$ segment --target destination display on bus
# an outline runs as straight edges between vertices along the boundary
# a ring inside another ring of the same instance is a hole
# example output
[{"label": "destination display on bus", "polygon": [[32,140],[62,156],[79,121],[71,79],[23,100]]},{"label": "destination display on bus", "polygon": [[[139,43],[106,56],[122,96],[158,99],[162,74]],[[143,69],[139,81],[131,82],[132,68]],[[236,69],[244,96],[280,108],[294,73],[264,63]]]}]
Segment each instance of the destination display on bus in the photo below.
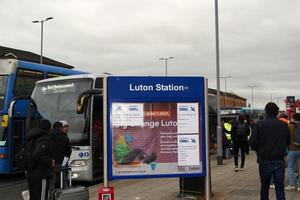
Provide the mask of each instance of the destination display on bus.
[{"label": "destination display on bus", "polygon": [[[204,140],[205,136],[204,93],[203,89],[194,89],[199,92],[192,96],[193,86],[189,84],[188,78],[184,77],[180,84],[177,84],[180,79],[166,78],[170,84],[161,83],[165,78],[156,78],[156,81],[151,84],[146,80],[155,79],[155,77],[133,77],[131,82],[126,78],[118,77],[118,79],[112,79],[113,84],[108,80],[108,88],[119,82],[122,86],[112,88],[119,88],[121,92],[108,91],[109,107],[109,166],[110,179],[122,178],[158,177],[163,176],[173,177],[184,176],[199,176],[205,173],[205,144]],[[162,90],[158,86],[160,94],[155,93],[147,98],[145,93],[153,92],[157,85],[169,85],[168,90]],[[133,87],[133,85],[141,85],[137,79],[148,82],[146,87]],[[127,97],[121,94],[125,92],[126,84],[128,89]],[[203,79],[198,78],[198,86],[203,84]],[[144,93],[137,97],[134,93],[140,93]]]}]

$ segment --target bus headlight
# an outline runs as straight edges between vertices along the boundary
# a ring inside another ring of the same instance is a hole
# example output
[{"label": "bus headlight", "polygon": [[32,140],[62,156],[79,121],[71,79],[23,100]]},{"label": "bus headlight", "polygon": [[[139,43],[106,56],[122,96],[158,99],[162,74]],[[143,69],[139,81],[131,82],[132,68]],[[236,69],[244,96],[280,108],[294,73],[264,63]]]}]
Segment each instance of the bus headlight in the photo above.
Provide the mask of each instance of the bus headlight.
[{"label": "bus headlight", "polygon": [[73,160],[70,165],[70,167],[83,167],[87,165],[88,165],[88,164],[87,160]]}]

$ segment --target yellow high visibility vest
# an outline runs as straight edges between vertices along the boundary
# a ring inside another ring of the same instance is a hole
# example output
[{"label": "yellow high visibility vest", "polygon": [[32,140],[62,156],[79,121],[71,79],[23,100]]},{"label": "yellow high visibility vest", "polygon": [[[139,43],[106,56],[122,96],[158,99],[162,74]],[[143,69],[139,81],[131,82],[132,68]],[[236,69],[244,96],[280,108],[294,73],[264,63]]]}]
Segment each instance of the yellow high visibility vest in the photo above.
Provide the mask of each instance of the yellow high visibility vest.
[{"label": "yellow high visibility vest", "polygon": [[[225,124],[224,122],[224,127],[226,131],[230,132],[232,128],[232,127],[231,123],[226,122]],[[225,134],[228,140],[231,140],[231,134],[225,132]]]}]

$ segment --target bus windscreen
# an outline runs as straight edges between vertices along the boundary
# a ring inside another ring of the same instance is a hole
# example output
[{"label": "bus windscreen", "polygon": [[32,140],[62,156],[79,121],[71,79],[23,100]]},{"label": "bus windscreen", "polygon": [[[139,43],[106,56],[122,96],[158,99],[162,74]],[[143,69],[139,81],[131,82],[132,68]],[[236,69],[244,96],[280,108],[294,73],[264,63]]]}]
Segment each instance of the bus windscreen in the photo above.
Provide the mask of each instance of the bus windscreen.
[{"label": "bus windscreen", "polygon": [[76,114],[76,104],[78,96],[83,92],[92,88],[92,79],[70,79],[72,80],[54,81],[37,84],[32,94],[32,98],[35,102],[37,106],[37,114],[35,116],[39,118],[49,119],[52,124],[57,121],[63,120],[68,122],[69,128],[68,136],[70,140],[72,145],[78,145],[82,146],[89,145],[89,126],[87,118],[88,116],[84,114]]}]

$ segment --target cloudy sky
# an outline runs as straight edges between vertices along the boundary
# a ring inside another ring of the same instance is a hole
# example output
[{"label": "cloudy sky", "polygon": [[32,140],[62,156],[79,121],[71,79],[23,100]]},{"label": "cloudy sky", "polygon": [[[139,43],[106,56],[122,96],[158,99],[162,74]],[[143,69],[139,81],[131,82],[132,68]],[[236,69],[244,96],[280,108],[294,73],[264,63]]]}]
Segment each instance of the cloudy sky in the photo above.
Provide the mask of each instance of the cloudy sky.
[{"label": "cloudy sky", "polygon": [[[183,75],[202,75],[208,78],[210,88],[216,88],[214,0],[77,0],[1,0],[0,13],[0,45],[29,51],[40,54],[40,24],[33,24],[32,20],[40,20],[49,17],[55,18],[44,23],[44,55],[50,58],[76,66],[77,69],[96,73],[108,72],[117,75],[165,75],[165,63],[157,58],[175,56],[168,63],[168,74],[176,76]],[[251,101],[251,89],[247,86],[254,86],[254,107],[263,107],[267,101],[274,100],[283,108],[283,99],[287,96],[294,96],[299,97],[299,83],[300,69],[298,65],[300,58],[300,0],[235,0],[225,1],[219,0],[220,58],[220,64],[221,76],[232,76],[227,82],[227,91],[235,93]],[[224,79],[221,79],[221,89],[224,90]]]}]

